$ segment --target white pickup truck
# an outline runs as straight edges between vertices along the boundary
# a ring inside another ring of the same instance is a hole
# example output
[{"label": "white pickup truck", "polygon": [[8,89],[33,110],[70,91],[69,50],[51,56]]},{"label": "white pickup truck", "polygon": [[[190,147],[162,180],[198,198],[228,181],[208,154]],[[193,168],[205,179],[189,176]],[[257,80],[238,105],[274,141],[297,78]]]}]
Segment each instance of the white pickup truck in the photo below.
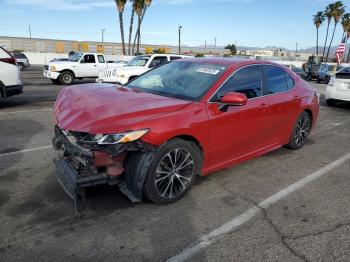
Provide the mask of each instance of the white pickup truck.
[{"label": "white pickup truck", "polygon": [[128,62],[125,66],[121,67],[113,67],[109,65],[105,70],[101,70],[96,81],[100,83],[112,83],[125,84],[131,80],[144,73],[155,67],[157,67],[167,62],[188,57],[184,55],[166,54],[155,54],[151,55],[143,55],[137,56]]},{"label": "white pickup truck", "polygon": [[51,79],[52,82],[57,83],[64,85],[69,85],[73,83],[75,79],[92,78],[97,78],[100,71],[106,69],[107,65],[106,60],[103,54],[89,53],[83,53],[79,52],[71,56],[68,61],[53,61],[44,66],[44,70],[43,75],[47,78]]}]

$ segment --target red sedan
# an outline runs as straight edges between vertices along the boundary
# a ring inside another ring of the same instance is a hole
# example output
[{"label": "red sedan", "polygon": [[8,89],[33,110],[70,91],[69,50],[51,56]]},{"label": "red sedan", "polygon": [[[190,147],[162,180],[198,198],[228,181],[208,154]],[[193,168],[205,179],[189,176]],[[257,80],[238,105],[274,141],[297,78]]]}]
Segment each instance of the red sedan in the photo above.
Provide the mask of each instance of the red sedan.
[{"label": "red sedan", "polygon": [[185,195],[190,189],[197,175],[204,175],[259,156],[283,146],[293,149],[301,149],[307,140],[311,130],[315,127],[319,109],[319,94],[303,80],[287,68],[274,63],[263,61],[223,59],[185,59],[172,62],[151,70],[123,86],[114,85],[90,84],[65,87],[58,96],[55,106],[55,113],[57,122],[53,144],[58,153],[56,161],[56,176],[67,193],[79,204],[84,198],[84,187],[102,184],[118,184],[120,189],[134,202],[140,201],[143,195],[156,203],[164,204],[176,201]]}]

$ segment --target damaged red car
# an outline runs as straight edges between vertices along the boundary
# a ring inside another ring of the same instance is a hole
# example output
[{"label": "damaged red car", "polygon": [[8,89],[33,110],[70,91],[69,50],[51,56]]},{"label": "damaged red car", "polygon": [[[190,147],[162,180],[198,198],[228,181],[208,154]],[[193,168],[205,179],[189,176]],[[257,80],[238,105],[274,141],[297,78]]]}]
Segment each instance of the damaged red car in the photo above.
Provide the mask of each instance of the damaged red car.
[{"label": "damaged red car", "polygon": [[165,204],[177,201],[189,191],[197,175],[205,175],[261,155],[286,145],[292,149],[299,149],[303,147],[316,123],[319,109],[319,94],[303,80],[287,68],[274,63],[264,61],[204,58],[177,60],[154,69],[142,75],[123,86],[104,84],[88,84],[66,87],[60,93],[55,104],[56,127],[53,144],[58,154],[56,161],[56,176],[65,190],[75,201],[77,205],[84,201],[84,188],[101,184],[118,185],[120,189],[132,202],[139,202],[144,196],[156,203]]}]

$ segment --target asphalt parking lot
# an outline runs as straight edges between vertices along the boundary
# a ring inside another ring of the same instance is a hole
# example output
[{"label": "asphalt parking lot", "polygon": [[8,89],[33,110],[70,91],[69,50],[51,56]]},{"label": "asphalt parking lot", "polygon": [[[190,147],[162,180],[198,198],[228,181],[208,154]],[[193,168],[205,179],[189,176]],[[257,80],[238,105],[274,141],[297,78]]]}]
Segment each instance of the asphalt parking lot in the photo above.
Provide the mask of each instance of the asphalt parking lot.
[{"label": "asphalt parking lot", "polygon": [[167,259],[173,261],[187,259],[191,261],[350,261],[350,105],[345,103],[334,107],[326,107],[324,99],[325,84],[311,84],[320,91],[322,102],[317,128],[304,148],[298,152],[282,148],[259,158],[207,176],[198,178],[191,192],[177,203],[166,206],[158,206],[146,200],[139,204],[133,204],[115,187],[99,187],[88,190],[87,206],[79,216],[74,212],[73,203],[61,188],[53,174],[53,163],[54,153],[50,145],[54,124],[52,106],[61,87],[53,84],[41,76],[40,68],[32,68],[22,73],[22,79],[25,85],[23,94],[0,104],[0,261],[163,261]]}]

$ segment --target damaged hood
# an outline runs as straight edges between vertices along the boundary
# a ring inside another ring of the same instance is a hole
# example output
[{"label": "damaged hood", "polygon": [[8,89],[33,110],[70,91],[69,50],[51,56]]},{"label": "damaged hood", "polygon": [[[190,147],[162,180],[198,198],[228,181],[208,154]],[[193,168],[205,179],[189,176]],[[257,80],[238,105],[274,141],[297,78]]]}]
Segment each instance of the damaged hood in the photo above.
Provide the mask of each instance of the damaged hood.
[{"label": "damaged hood", "polygon": [[[86,84],[67,87],[60,92],[55,104],[55,113],[57,125],[61,128],[72,131],[84,132],[92,134],[108,134],[124,132],[133,128],[133,126],[154,117],[181,109],[193,102],[146,93],[115,85],[99,84]],[[144,126],[141,128],[148,128],[148,126]]]}]

